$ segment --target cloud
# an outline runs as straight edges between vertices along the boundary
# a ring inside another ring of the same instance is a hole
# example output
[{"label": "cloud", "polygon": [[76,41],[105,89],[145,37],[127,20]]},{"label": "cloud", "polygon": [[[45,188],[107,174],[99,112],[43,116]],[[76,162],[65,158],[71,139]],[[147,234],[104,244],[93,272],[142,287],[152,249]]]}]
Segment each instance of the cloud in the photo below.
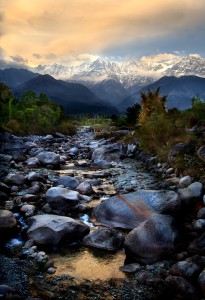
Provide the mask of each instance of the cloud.
[{"label": "cloud", "polygon": [[37,53],[33,53],[32,56],[37,59],[40,59],[42,56],[41,55]]},{"label": "cloud", "polygon": [[58,58],[57,57],[55,54],[51,53],[47,54],[45,56],[46,59],[51,60]]},{"label": "cloud", "polygon": [[[157,49],[161,52],[166,52],[173,47],[176,47],[172,51],[183,51],[183,44],[190,52],[195,52],[196,48],[200,49],[201,45],[197,46],[196,44],[191,42],[189,32],[194,32],[196,37],[199,28],[201,28],[200,34],[200,38],[204,36],[205,20],[204,18],[205,10],[204,0],[165,0],[130,0],[126,1],[110,0],[57,0],[37,0],[33,1],[21,0],[1,0],[3,4],[1,10],[3,12],[2,25],[2,45],[6,45],[7,53],[7,59],[15,53],[22,57],[28,57],[30,64],[45,63],[54,60],[62,61],[64,59],[68,61],[84,53],[90,53],[94,55],[113,56],[129,55],[138,52],[148,54],[148,52],[153,53],[153,49]],[[176,41],[180,43],[180,50],[173,44],[174,36],[181,37]]]},{"label": "cloud", "polygon": [[28,61],[28,60],[23,58],[22,56],[18,55],[14,56],[10,56],[10,57],[14,62],[21,63],[27,63]]},{"label": "cloud", "polygon": [[173,54],[167,53],[163,53],[159,54],[146,56],[142,56],[141,59],[142,62],[161,62],[174,59],[178,57],[178,56]]}]

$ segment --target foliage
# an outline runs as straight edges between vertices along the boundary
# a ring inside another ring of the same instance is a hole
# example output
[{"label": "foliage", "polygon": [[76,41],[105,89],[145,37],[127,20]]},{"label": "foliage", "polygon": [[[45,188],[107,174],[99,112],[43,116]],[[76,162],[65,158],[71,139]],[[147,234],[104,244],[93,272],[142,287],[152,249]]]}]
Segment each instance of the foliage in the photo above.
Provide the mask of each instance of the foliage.
[{"label": "foliage", "polygon": [[152,91],[150,90],[146,93],[141,93],[141,109],[139,115],[139,123],[142,124],[146,123],[146,122],[152,114],[156,112],[157,113],[161,114],[165,113],[166,109],[165,110],[165,105],[167,98],[167,96],[160,97],[160,89],[159,87],[156,91]]},{"label": "foliage", "polygon": [[160,114],[153,112],[147,121],[147,122],[140,126],[139,135],[141,139],[141,145],[143,149],[150,153],[155,154],[162,156],[166,155],[167,151],[171,144],[173,144],[182,138],[182,135],[184,140],[185,136],[184,131],[176,126],[171,117],[166,114],[162,113]]},{"label": "foliage", "polygon": [[135,126],[138,121],[139,115],[140,114],[141,106],[140,105],[136,103],[134,106],[130,107],[127,108],[126,113],[126,121],[128,125],[130,125]]},{"label": "foliage", "polygon": [[46,95],[41,93],[38,97],[33,91],[28,91],[22,95],[18,101],[15,100],[11,92],[5,84],[0,83],[0,126],[1,130],[5,130],[17,134],[45,134],[54,132],[62,130],[64,133],[71,134],[75,133],[75,128],[70,123],[64,113],[61,107],[54,102],[49,100]]}]

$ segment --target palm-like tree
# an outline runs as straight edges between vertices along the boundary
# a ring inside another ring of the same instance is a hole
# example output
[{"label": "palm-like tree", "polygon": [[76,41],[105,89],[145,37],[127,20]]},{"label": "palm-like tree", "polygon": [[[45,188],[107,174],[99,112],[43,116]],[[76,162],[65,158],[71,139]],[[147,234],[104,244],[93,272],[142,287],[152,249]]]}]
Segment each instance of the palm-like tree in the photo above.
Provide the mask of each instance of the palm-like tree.
[{"label": "palm-like tree", "polygon": [[161,114],[166,112],[166,108],[165,105],[167,100],[167,96],[165,96],[161,97],[160,94],[160,87],[155,91],[148,90],[147,94],[142,92],[140,95],[141,97],[141,110],[139,116],[139,122],[140,124],[144,124],[151,115],[155,112]]}]

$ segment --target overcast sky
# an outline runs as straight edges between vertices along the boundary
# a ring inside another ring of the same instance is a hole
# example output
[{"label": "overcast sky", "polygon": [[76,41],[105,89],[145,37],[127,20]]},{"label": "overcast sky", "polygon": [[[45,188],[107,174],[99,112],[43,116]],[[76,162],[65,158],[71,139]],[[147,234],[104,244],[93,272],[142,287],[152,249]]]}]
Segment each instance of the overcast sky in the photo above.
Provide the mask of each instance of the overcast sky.
[{"label": "overcast sky", "polygon": [[27,64],[33,66],[40,64],[62,63],[67,64],[78,64],[87,60],[93,60],[100,56],[115,60],[125,60],[130,57],[139,59],[143,56],[154,55],[164,53],[184,55],[183,54],[197,53],[205,58],[205,0],[0,0],[0,59],[20,64]]}]

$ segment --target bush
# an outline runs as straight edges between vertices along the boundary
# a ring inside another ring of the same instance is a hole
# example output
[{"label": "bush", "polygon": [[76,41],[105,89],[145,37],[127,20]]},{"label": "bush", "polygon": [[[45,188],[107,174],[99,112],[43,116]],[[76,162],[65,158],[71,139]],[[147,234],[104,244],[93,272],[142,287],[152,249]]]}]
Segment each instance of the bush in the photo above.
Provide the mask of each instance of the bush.
[{"label": "bush", "polygon": [[155,111],[150,117],[140,128],[139,133],[139,135],[141,139],[141,147],[146,151],[150,153],[155,154],[162,156],[165,156],[170,145],[176,143],[178,139],[185,138],[185,134],[183,129],[182,131],[181,128],[177,128],[174,122],[169,118],[167,114],[157,114]]},{"label": "bush", "polygon": [[64,121],[57,126],[57,131],[58,131],[66,135],[75,135],[76,133],[76,126],[75,126],[71,123],[68,121]]}]

